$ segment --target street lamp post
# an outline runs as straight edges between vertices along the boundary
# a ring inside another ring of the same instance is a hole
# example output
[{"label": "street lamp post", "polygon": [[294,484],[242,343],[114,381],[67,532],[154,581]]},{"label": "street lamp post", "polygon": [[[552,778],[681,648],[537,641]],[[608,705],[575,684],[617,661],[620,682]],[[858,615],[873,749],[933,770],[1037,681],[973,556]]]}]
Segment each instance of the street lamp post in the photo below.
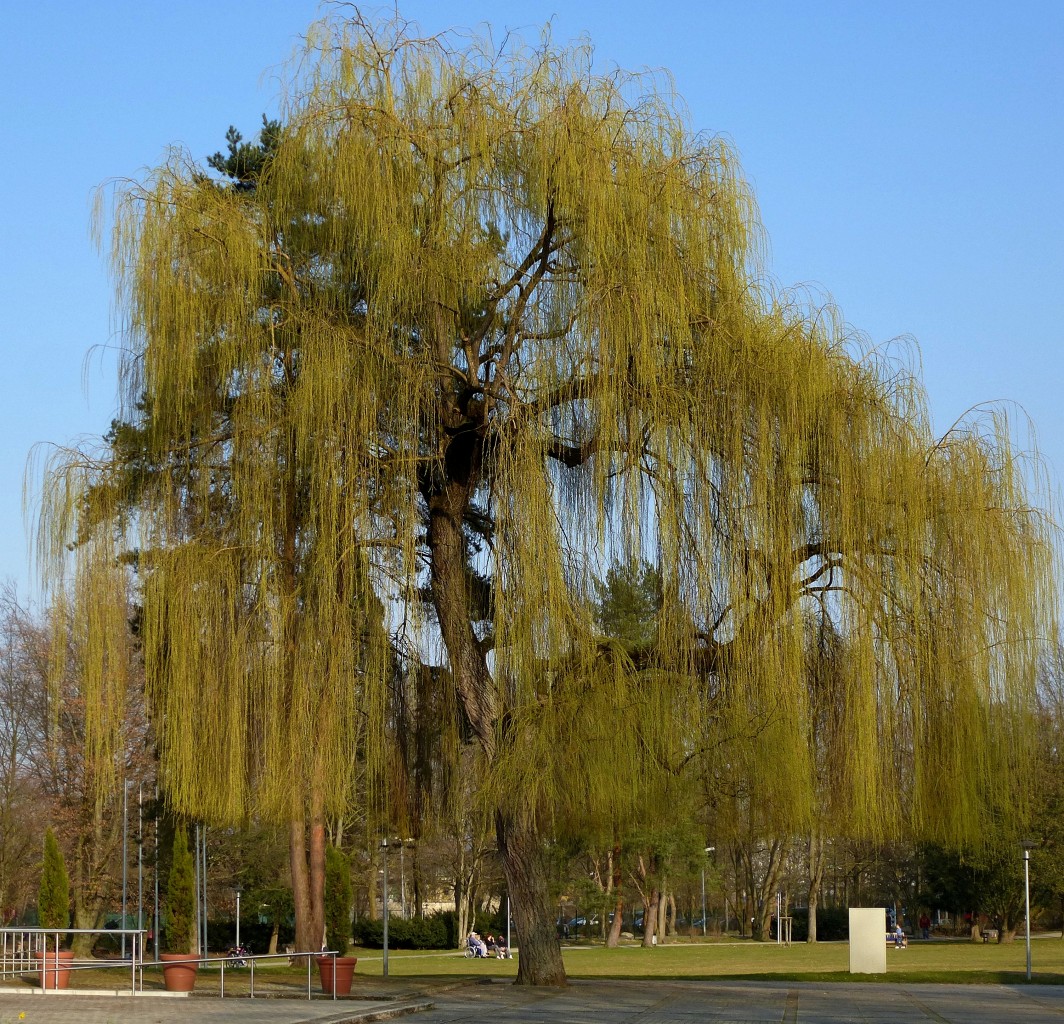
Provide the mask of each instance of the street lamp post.
[{"label": "street lamp post", "polygon": [[383,945],[383,976],[387,978],[389,973],[388,952],[388,924],[389,920],[388,873],[388,841],[386,837],[381,843],[381,848],[383,852],[383,927],[382,931]]},{"label": "street lamp post", "polygon": [[158,785],[155,789],[154,868],[153,872],[154,880],[153,926],[154,956],[157,962],[160,958],[160,903],[159,880],[159,832],[158,803]]},{"label": "street lamp post", "polygon": [[121,948],[121,958],[125,960],[126,952],[127,904],[128,884],[127,880],[128,868],[128,780],[123,779],[122,814],[123,818],[122,829],[122,872],[121,905],[122,918],[121,927],[122,931],[120,944]]},{"label": "street lamp post", "polygon": [[[705,864],[703,863],[701,875],[702,889],[702,920],[703,936],[705,937],[707,933],[707,916],[706,897],[705,874]],[[716,849],[712,846],[707,846],[704,851],[707,855]]]},{"label": "street lamp post", "polygon": [[1025,928],[1026,950],[1026,978],[1029,983],[1032,977],[1031,941],[1030,918],[1029,871],[1030,850],[1038,843],[1033,839],[1022,839],[1021,843],[1023,847],[1024,872],[1025,880]]},{"label": "street lamp post", "polygon": [[[142,931],[144,926],[144,909],[143,905],[144,889],[143,856],[143,783],[138,783],[138,831],[137,835],[138,855],[138,931]],[[137,941],[142,941],[139,935]],[[141,954],[143,960],[143,948]]]},{"label": "street lamp post", "polygon": [[240,905],[242,890],[238,884],[235,888],[236,908],[236,925],[235,946],[239,951],[240,945]]}]

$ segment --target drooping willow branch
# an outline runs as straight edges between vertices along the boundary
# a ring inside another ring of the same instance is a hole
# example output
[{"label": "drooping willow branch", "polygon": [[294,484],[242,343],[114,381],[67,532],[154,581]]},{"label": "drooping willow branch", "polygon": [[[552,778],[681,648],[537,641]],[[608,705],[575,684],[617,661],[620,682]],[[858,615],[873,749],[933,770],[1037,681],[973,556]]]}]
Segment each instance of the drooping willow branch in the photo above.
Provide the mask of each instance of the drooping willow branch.
[{"label": "drooping willow branch", "polygon": [[[386,778],[388,685],[399,658],[438,668],[422,678],[463,714],[492,763],[483,776],[484,799],[534,810],[572,804],[571,778],[588,780],[580,798],[630,812],[662,765],[703,763],[717,749],[716,778],[731,791],[760,794],[787,827],[805,828],[828,788],[841,827],[880,834],[904,824],[953,835],[971,828],[994,795],[1019,793],[1020,758],[1003,756],[995,731],[1020,729],[1056,612],[1054,544],[1040,485],[1016,451],[1003,413],[936,444],[919,379],[879,354],[863,354],[832,307],[810,308],[762,286],[760,223],[736,157],[722,140],[695,135],[670,99],[640,76],[596,76],[586,50],[419,40],[395,25],[372,30],[358,21],[324,23],[295,74],[283,124],[259,179],[231,188],[179,156],[116,196],[112,239],[119,307],[130,346],[123,362],[120,416],[131,429],[93,461],[59,454],[46,483],[40,545],[53,583],[89,579],[139,557],[147,669],[168,775],[181,808],[218,817],[286,813],[293,786],[350,778],[354,760],[374,779]],[[622,659],[605,657],[589,595],[612,562],[649,560],[663,581],[654,638]],[[829,620],[847,664],[832,675],[833,754],[809,748],[818,708],[809,655],[814,619]],[[337,807],[355,797],[344,784],[334,790]]]}]

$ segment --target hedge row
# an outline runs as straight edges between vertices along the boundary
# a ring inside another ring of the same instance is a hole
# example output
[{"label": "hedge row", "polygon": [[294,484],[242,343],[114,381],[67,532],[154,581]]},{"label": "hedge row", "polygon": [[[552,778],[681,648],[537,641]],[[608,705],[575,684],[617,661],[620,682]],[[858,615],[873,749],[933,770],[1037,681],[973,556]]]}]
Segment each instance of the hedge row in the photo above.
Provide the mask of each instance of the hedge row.
[{"label": "hedge row", "polygon": [[[817,940],[828,941],[839,941],[848,940],[848,908],[817,908]],[[808,908],[797,908],[792,911],[792,942],[805,942],[808,936]],[[774,927],[772,931],[773,937],[775,933]]]},{"label": "hedge row", "polygon": [[[393,916],[389,917],[389,949],[439,949],[458,948],[463,937],[457,934],[457,916],[454,911],[442,911],[425,918],[405,919]],[[356,945],[366,948],[383,948],[383,920],[361,917],[355,919],[353,926],[353,937]],[[498,915],[477,913],[474,928],[483,935],[505,930],[500,924]]]}]

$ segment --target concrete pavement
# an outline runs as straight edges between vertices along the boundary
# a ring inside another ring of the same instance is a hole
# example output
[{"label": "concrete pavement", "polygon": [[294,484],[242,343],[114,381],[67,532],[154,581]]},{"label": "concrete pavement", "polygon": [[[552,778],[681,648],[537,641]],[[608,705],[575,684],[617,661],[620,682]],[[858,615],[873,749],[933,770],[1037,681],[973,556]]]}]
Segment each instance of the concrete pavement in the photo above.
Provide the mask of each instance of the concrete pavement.
[{"label": "concrete pavement", "polygon": [[170,1024],[324,1024],[361,1024],[398,1017],[432,1008],[433,1002],[428,999],[383,1000],[344,1000],[318,999],[311,1001],[292,998],[218,998],[213,996],[177,998],[148,994],[132,997],[127,993],[106,996],[69,993],[28,994],[4,992],[0,994],[0,1024]]},{"label": "concrete pavement", "polygon": [[1060,1024],[1064,1015],[1064,986],[907,985],[884,983],[839,984],[672,980],[644,981],[575,981],[565,990],[530,990],[500,981],[464,985],[417,1000],[351,1001],[265,999],[194,997],[187,999],[0,994],[0,1024],[200,1024],[343,1024],[417,1011],[416,1024],[766,1024],[823,1024],[920,1022],[926,1024]]},{"label": "concrete pavement", "polygon": [[561,992],[533,992],[499,984],[474,986],[439,995],[434,1009],[417,1017],[417,1024],[490,1024],[687,1024],[844,1024],[848,1022],[969,1024],[1060,1024],[1064,1013],[1064,986],[905,985],[882,983],[837,984],[670,980],[659,982],[637,981],[577,981]]}]

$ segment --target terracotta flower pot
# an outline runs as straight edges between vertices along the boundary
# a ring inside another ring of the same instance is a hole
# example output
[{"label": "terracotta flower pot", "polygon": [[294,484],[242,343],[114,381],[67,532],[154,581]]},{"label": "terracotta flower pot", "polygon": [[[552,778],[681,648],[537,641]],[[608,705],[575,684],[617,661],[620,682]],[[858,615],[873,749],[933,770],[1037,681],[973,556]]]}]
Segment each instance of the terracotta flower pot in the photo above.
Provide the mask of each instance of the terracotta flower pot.
[{"label": "terracotta flower pot", "polygon": [[334,957],[315,957],[318,965],[322,990],[327,994],[331,994],[335,991],[336,996],[346,996],[350,994],[353,974],[357,963],[357,957],[338,956]]},{"label": "terracotta flower pot", "polygon": [[42,953],[38,952],[34,953],[34,958],[39,966],[39,982],[42,989],[65,989],[69,986],[70,966],[74,956],[73,952],[60,950],[57,954],[53,949]]},{"label": "terracotta flower pot", "polygon": [[163,963],[164,983],[167,991],[182,992],[191,992],[194,987],[199,964],[197,955],[191,954],[165,954],[160,954],[160,959]]}]

